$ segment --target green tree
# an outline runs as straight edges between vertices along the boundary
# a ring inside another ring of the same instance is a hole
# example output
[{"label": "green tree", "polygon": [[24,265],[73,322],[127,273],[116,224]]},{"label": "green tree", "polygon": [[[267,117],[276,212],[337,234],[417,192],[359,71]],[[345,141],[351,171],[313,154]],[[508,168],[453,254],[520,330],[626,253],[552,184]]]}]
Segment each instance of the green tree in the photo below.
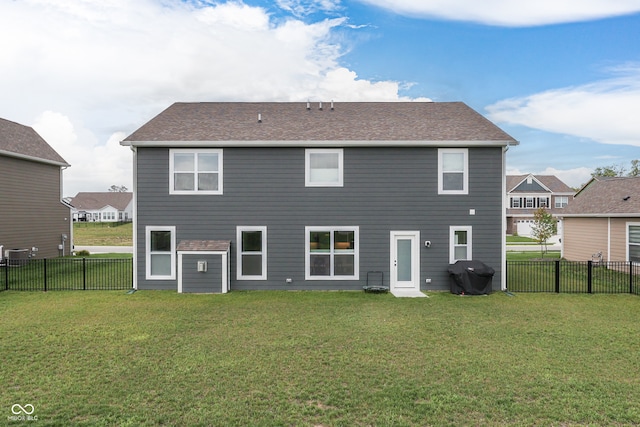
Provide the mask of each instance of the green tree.
[{"label": "green tree", "polygon": [[620,177],[625,175],[626,169],[624,165],[619,164],[617,165],[610,165],[601,167],[597,167],[592,173],[592,177]]},{"label": "green tree", "polygon": [[592,177],[597,177],[602,176],[607,177],[640,176],[640,160],[636,159],[631,161],[631,166],[629,170],[623,165],[619,164],[598,167],[591,173]]},{"label": "green tree", "polygon": [[534,223],[532,227],[532,236],[541,247],[541,257],[548,251],[547,243],[549,238],[556,234],[557,230],[557,225],[556,221],[550,213],[545,210],[545,208],[539,208],[534,214]]}]

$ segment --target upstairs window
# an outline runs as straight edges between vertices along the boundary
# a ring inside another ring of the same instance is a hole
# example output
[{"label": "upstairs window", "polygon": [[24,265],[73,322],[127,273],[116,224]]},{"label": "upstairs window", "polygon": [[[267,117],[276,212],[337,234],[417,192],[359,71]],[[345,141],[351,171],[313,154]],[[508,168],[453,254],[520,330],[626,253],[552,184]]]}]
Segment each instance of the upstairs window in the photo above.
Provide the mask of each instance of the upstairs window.
[{"label": "upstairs window", "polygon": [[438,149],[438,194],[468,194],[468,149]]},{"label": "upstairs window", "polygon": [[567,206],[568,202],[568,196],[556,196],[555,199],[555,208],[563,208]]},{"label": "upstairs window", "polygon": [[343,187],[343,149],[305,149],[305,186],[310,187]]},{"label": "upstairs window", "polygon": [[172,149],[170,153],[170,194],[223,194],[223,182],[223,154],[221,149],[203,149],[199,150],[183,149]]}]

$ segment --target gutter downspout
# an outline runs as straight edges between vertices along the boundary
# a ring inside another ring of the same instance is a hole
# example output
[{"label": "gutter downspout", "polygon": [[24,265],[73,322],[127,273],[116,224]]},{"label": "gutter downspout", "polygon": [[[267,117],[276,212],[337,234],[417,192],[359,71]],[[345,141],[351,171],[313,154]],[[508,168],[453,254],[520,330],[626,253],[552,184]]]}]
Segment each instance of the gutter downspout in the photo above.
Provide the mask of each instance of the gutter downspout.
[{"label": "gutter downspout", "polygon": [[[69,232],[68,236],[70,236],[68,240],[69,242],[69,254],[73,253],[74,244],[73,221],[73,216],[70,207],[69,209],[67,220],[69,221]],[[60,171],[60,201],[65,207],[70,205],[64,202],[63,177],[63,173],[70,165],[65,166],[61,166]],[[65,241],[62,241],[62,256],[65,256]]]},{"label": "gutter downspout", "polygon": [[507,265],[506,260],[506,232],[507,228],[506,217],[507,204],[506,185],[506,154],[510,146],[506,145],[503,147],[502,160],[502,221],[501,219],[502,225],[502,247],[501,254],[502,252],[501,267],[501,291],[507,291],[506,274]]},{"label": "gutter downspout", "polygon": [[133,154],[132,158],[133,162],[132,169],[133,178],[132,183],[132,189],[133,193],[132,200],[132,216],[133,250],[133,289],[138,291],[138,254],[137,231],[137,148],[132,144],[130,148]]}]

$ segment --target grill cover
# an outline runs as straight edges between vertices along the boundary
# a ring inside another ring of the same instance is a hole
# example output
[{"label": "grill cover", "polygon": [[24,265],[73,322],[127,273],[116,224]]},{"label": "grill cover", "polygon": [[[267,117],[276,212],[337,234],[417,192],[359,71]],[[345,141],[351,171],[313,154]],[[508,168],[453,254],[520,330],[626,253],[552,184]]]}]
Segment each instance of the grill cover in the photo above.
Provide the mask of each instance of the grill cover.
[{"label": "grill cover", "polygon": [[496,270],[480,261],[474,260],[468,261],[458,261],[447,269],[450,276],[450,289],[451,293],[462,295],[476,295],[489,294],[492,290],[492,278]]}]

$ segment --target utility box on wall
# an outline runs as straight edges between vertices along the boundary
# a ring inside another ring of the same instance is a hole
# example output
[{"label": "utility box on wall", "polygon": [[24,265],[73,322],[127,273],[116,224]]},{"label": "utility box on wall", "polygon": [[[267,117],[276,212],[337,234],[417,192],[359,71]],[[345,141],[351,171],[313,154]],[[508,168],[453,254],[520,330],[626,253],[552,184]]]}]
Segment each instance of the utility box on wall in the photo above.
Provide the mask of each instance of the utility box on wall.
[{"label": "utility box on wall", "polygon": [[200,261],[197,261],[197,271],[200,272],[207,272],[207,261],[202,260],[198,260]]},{"label": "utility box on wall", "polygon": [[226,293],[229,289],[229,241],[197,240],[180,241],[177,249],[178,261],[178,293]]}]

